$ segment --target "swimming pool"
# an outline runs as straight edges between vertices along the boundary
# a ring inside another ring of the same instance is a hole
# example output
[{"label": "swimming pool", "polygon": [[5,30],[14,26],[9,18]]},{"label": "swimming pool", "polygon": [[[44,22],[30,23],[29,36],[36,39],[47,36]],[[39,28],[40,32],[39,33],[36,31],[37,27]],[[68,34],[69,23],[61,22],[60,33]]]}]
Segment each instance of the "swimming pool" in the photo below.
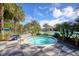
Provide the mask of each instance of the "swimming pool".
[{"label": "swimming pool", "polygon": [[36,45],[40,45],[51,44],[55,44],[57,42],[56,38],[52,38],[45,36],[33,36],[29,38],[26,40],[27,45],[28,44]]}]

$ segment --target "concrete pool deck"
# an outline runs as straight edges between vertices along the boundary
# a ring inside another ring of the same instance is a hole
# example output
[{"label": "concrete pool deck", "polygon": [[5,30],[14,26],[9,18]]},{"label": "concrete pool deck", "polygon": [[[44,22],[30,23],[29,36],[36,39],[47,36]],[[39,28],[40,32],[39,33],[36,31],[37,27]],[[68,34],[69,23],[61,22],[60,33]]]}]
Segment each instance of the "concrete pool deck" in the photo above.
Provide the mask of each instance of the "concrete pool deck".
[{"label": "concrete pool deck", "polygon": [[[27,45],[28,44],[23,44],[19,46],[20,45],[15,44],[13,45],[12,43],[13,46],[8,45],[5,49],[1,50],[0,51],[0,56],[79,56],[79,50],[77,50],[69,54],[62,52],[59,51],[61,50],[52,46],[44,47],[41,49],[39,47]],[[9,48],[9,46],[10,46],[10,47]]]},{"label": "concrete pool deck", "polygon": [[[67,45],[60,43],[55,44],[57,45],[51,45],[45,46],[41,47],[43,46],[38,46],[26,44],[23,43],[24,40],[22,40],[23,41],[18,43],[18,41],[6,41],[8,42],[4,41],[5,42],[0,42],[0,56],[79,56],[79,50],[72,51],[72,52],[68,54],[69,53],[61,52],[61,49],[57,48],[57,46],[61,46],[61,45],[65,46]],[[24,38],[29,37],[30,33],[29,35],[27,34],[25,35],[21,35],[24,37],[22,39]],[[26,35],[27,35],[27,36],[26,37]]]}]

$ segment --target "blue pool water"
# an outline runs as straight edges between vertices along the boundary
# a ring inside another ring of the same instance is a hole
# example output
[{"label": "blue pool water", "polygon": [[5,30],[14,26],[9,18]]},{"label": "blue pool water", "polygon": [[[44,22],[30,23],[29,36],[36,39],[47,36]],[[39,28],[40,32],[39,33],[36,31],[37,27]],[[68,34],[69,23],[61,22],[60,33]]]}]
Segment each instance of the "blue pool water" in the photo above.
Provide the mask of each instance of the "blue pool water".
[{"label": "blue pool water", "polygon": [[48,44],[52,44],[53,42],[53,44],[57,42],[58,41],[54,38],[50,38],[46,36],[33,36],[29,38],[28,38],[26,42],[26,43],[30,44],[41,45]]}]

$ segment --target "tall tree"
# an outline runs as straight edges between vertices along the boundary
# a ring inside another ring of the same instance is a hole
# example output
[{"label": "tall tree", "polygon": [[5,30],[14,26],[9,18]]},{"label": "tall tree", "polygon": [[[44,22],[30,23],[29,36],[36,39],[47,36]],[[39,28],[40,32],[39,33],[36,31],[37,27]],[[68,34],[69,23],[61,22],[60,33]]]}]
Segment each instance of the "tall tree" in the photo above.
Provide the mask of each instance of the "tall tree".
[{"label": "tall tree", "polygon": [[49,27],[49,25],[47,23],[43,25],[45,31],[48,31]]},{"label": "tall tree", "polygon": [[[0,11],[1,9],[0,13],[1,11],[2,22],[1,20],[2,26],[3,29],[5,24],[6,26],[6,22],[8,22],[8,23],[12,21],[13,19],[14,22],[19,21],[17,22],[24,20],[24,13],[21,7],[18,5],[14,3],[0,3]],[[4,30],[2,29],[3,34],[4,32]],[[3,37],[5,36],[1,36]],[[4,39],[5,38],[3,38],[3,39]]]},{"label": "tall tree", "polygon": [[4,25],[4,20],[3,16],[4,12],[4,7],[1,3],[0,5],[0,14],[1,26],[2,37],[3,41],[5,39],[4,35],[5,37],[4,29],[3,31]]},{"label": "tall tree", "polygon": [[33,34],[35,34],[35,35],[39,33],[41,29],[41,27],[39,23],[37,21],[33,20],[32,22],[25,25],[25,26],[27,29],[28,30]]}]

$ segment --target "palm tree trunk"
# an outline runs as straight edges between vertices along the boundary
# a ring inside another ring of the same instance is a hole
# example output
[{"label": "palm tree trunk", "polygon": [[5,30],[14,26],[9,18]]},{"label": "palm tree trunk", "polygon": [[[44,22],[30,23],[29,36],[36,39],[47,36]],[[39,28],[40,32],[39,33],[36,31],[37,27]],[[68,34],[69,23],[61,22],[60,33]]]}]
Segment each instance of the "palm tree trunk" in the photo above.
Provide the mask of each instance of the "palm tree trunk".
[{"label": "palm tree trunk", "polygon": [[15,34],[15,25],[16,27],[15,22],[14,18],[12,18],[13,24],[13,31]]},{"label": "palm tree trunk", "polygon": [[14,20],[14,33],[16,33],[16,24]]},{"label": "palm tree trunk", "polygon": [[1,28],[2,36],[2,40],[5,40],[5,36],[4,25],[4,20],[3,16],[4,12],[4,7],[2,7],[1,10],[1,15],[2,19],[1,22],[2,26],[1,24],[2,28],[1,26],[2,30]]}]

